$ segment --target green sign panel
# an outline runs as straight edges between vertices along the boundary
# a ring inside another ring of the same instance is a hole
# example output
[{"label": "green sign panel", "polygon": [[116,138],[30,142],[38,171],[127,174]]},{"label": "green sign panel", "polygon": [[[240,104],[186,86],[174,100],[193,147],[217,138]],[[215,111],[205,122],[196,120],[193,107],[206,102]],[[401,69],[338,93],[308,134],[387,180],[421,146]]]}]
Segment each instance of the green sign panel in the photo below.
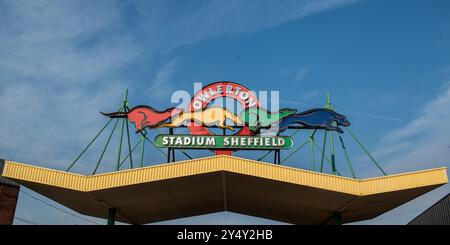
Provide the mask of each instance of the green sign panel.
[{"label": "green sign panel", "polygon": [[157,136],[155,139],[155,144],[159,147],[181,148],[190,149],[249,149],[253,150],[264,149],[287,149],[292,147],[293,143],[293,139],[289,137],[281,137],[277,136],[271,137],[249,136],[223,136],[189,135],[169,135],[163,134]]}]

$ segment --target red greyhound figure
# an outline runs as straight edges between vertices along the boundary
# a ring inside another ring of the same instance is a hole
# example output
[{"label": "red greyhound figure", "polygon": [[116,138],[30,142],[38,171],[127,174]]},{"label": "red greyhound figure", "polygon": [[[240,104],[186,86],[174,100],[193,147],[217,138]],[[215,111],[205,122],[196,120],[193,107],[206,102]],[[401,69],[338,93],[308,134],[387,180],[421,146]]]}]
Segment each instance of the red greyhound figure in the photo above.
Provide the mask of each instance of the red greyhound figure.
[{"label": "red greyhound figure", "polygon": [[163,111],[159,111],[149,106],[143,105],[134,107],[127,112],[121,112],[105,113],[101,112],[102,114],[111,118],[128,118],[129,121],[135,124],[136,129],[136,133],[138,133],[145,129],[146,127],[150,128],[154,128],[167,121],[172,116],[177,115],[183,111],[182,109],[174,108],[170,108]]}]

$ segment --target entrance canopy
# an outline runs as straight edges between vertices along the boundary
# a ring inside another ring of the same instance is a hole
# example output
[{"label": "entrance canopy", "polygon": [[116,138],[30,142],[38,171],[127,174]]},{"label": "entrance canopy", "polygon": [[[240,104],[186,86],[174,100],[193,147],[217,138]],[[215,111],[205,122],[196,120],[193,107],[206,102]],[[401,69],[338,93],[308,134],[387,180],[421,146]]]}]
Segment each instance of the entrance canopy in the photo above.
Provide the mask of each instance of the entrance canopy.
[{"label": "entrance canopy", "polygon": [[108,208],[117,208],[117,221],[134,224],[142,224],[216,212],[227,211],[260,217],[295,224],[333,224],[335,214],[339,212],[343,223],[371,219],[405,203],[448,182],[446,167],[360,180],[266,163],[230,156],[221,155],[109,173],[87,176],[44,168],[10,161],[0,162],[0,175],[8,178],[18,183],[82,214],[103,218],[107,218]]}]

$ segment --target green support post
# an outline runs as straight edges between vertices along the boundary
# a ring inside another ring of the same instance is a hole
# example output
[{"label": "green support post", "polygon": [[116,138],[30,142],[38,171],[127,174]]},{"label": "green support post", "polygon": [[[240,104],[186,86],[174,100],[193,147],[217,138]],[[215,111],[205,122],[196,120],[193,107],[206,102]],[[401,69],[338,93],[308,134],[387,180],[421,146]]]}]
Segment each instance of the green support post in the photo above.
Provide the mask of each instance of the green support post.
[{"label": "green support post", "polygon": [[282,164],[281,163],[281,153],[279,149],[276,151],[278,151],[277,158],[278,165]]},{"label": "green support post", "polygon": [[[130,168],[133,169],[133,164],[132,153],[130,137],[129,126],[128,120],[127,118],[125,119],[126,125],[127,137],[129,153],[130,164]],[[127,108],[127,106],[128,102],[126,100],[125,108]],[[128,112],[128,110],[126,109],[124,110]],[[133,149],[134,151],[134,148]]]},{"label": "green support post", "polygon": [[314,142],[313,131],[314,130],[310,129],[310,149],[311,165],[312,171],[315,171],[315,167],[314,150]]},{"label": "green support post", "polygon": [[338,212],[334,214],[335,224],[338,225],[342,225],[342,217],[341,213],[338,213]]},{"label": "green support post", "polygon": [[335,174],[336,174],[336,170],[335,155],[334,146],[333,135],[331,131],[329,133],[330,137],[330,141],[331,155],[332,169],[332,173]]},{"label": "green support post", "polygon": [[[118,147],[118,154],[116,166],[116,171],[118,171],[120,167],[121,153],[123,137],[123,134],[125,122],[128,119],[124,118],[121,121],[121,130]],[[126,106],[127,97],[128,93],[128,89],[126,89],[125,94],[124,100],[123,101],[122,108],[125,108]]]},{"label": "green support post", "polygon": [[132,152],[128,154],[121,162],[119,168],[121,167],[130,156],[135,150],[140,143],[141,145],[141,140],[140,140],[132,147],[131,151]]},{"label": "green support post", "polygon": [[321,152],[322,153],[321,160],[320,171],[322,174],[323,170],[323,165],[325,156],[326,140],[327,133],[328,132],[324,131],[324,137],[323,144]]},{"label": "green support post", "polygon": [[[74,165],[81,157],[93,143],[100,135],[112,121],[113,120],[112,118],[108,120],[108,121],[103,127],[97,134],[83,150],[75,159],[71,164],[66,170],[66,172],[70,171],[70,170]],[[120,111],[122,107],[121,105],[118,109],[118,111]]]},{"label": "green support post", "polygon": [[[331,160],[325,155],[323,155],[324,159],[330,166],[331,168]],[[314,145],[317,151],[321,152],[324,150],[322,149],[321,149],[315,142]],[[336,171],[338,176],[341,176],[340,172],[337,170]]]},{"label": "green support post", "polygon": [[376,166],[382,173],[382,174],[386,176],[387,175],[385,171],[383,170],[379,164],[373,157],[369,152],[359,140],[349,127],[346,127],[347,131],[349,132],[352,137],[358,144],[362,149],[368,156]]},{"label": "green support post", "polygon": [[66,170],[67,173],[87,150],[92,144],[100,135],[110,123],[113,119],[111,118],[97,134],[91,141],[83,150],[76,158]]},{"label": "green support post", "polygon": [[[332,173],[335,174],[337,173],[336,169],[335,158],[334,144],[333,139],[333,132],[331,131],[329,132],[330,140],[330,145],[332,168]],[[330,95],[328,91],[327,94],[327,99],[326,108],[333,110],[330,98]]]},{"label": "green support post", "polygon": [[274,150],[274,164],[280,165],[281,163],[281,156],[280,151],[281,150],[278,149]]},{"label": "green support post", "polygon": [[[93,176],[96,172],[100,164],[105,153],[107,149],[111,139],[113,135],[119,121],[120,120],[116,119],[116,122],[109,136],[105,145],[99,158],[95,168],[92,173]],[[121,111],[120,109],[119,112]]]},{"label": "green support post", "polygon": [[116,167],[116,171],[118,171],[120,167],[121,154],[121,150],[123,138],[124,124],[124,120],[126,119],[122,119],[121,122],[121,129],[119,141],[118,148],[118,153]]},{"label": "green support post", "polygon": [[356,179],[356,175],[352,166],[352,165],[349,155],[347,151],[343,140],[341,136],[339,134],[339,137],[343,151],[344,151],[345,157],[347,161],[348,165],[352,175],[352,177]]},{"label": "green support post", "polygon": [[143,135],[141,135],[141,142],[142,140],[141,144],[142,142],[141,148],[140,163],[140,167],[143,167],[144,153],[145,147],[144,149],[145,145],[145,139]]},{"label": "green support post", "polygon": [[116,210],[115,208],[108,208],[108,214],[107,225],[113,225],[115,224]]}]

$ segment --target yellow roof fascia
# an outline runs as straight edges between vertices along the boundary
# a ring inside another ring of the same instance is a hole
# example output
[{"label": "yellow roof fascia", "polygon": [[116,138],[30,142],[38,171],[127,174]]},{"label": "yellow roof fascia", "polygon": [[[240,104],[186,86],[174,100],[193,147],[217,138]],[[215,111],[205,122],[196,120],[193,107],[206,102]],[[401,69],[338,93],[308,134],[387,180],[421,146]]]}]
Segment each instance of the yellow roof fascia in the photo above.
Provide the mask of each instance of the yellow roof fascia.
[{"label": "yellow roof fascia", "polygon": [[446,167],[437,168],[366,179],[356,179],[311,171],[235,157],[222,155],[163,164],[134,169],[125,170],[88,176],[56,170],[5,160],[1,175],[15,180],[31,182],[63,188],[79,191],[86,192],[151,182],[175,178],[221,171],[226,171],[234,173],[269,179],[282,182],[349,194],[357,196],[362,196],[388,192],[434,185],[441,185],[448,182]]}]

